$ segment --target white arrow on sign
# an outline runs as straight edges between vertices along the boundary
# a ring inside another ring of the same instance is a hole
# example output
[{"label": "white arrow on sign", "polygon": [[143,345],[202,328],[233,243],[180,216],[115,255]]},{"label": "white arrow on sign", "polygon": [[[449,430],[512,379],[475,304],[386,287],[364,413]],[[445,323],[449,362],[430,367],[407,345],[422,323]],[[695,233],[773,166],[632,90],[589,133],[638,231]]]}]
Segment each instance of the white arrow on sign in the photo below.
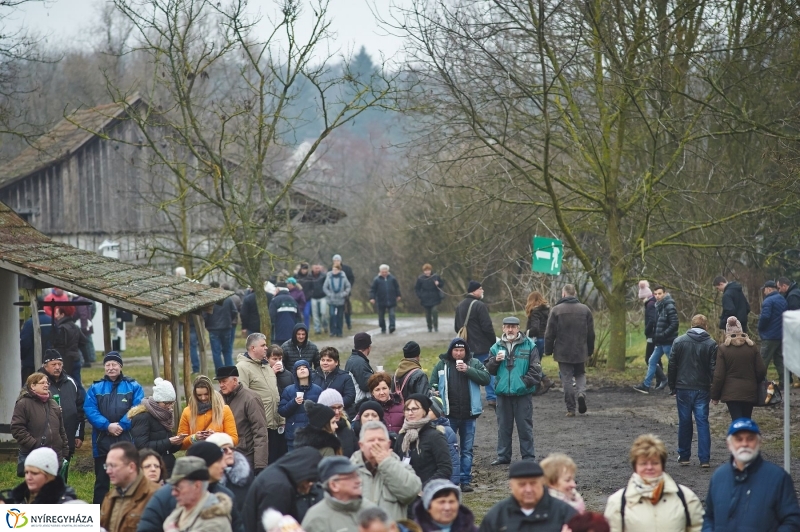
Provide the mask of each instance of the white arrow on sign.
[{"label": "white arrow on sign", "polygon": [[536,259],[549,260],[551,259],[551,253],[548,251],[541,250],[537,250],[535,253],[535,257]]}]

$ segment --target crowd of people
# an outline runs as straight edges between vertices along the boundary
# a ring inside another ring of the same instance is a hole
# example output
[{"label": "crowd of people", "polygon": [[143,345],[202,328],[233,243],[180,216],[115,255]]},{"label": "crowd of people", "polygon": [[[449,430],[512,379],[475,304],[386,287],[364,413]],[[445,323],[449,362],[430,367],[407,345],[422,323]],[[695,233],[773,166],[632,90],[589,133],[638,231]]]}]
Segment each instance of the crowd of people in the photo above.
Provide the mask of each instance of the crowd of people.
[{"label": "crowd of people", "polygon": [[[85,422],[91,424],[95,482],[92,502],[101,505],[101,526],[109,532],[302,530],[308,532],[409,530],[414,531],[660,531],[800,530],[800,511],[790,475],[760,456],[761,430],[749,417],[754,399],[739,392],[765,375],[764,355],[776,360],[771,344],[758,353],[731,305],[731,316],[722,315],[726,338],[719,347],[709,334],[707,317],[695,314],[686,335],[678,335],[674,302],[662,287],[640,284],[651,350],[646,380],[636,390],[649,391],[663,353],[670,355],[668,371],[662,379],[676,395],[679,417],[678,464],[690,464],[693,415],[698,429],[698,456],[702,467],[709,467],[710,435],[707,422],[709,401],[726,400],[732,419],[726,439],[732,457],[712,475],[704,509],[697,495],[665,473],[669,455],[663,441],[650,433],[635,438],[628,457],[633,472],[626,486],[610,496],[603,515],[587,511],[576,484],[577,465],[567,454],[552,453],[537,463],[533,435],[533,396],[548,392],[553,383],[542,371],[541,357],[552,355],[558,364],[567,418],[588,413],[585,365],[595,346],[593,312],[578,300],[575,286],[565,285],[552,309],[538,291],[528,297],[526,327],[514,315],[502,319],[502,335],[497,339],[480,282],[472,281],[453,321],[455,336],[428,375],[420,364],[421,346],[412,340],[403,347],[403,359],[393,371],[371,365],[372,336],[362,331],[354,335],[352,351],[343,370],[338,349],[310,343],[308,323],[295,322],[282,344],[270,343],[265,335],[247,330],[246,350],[229,363],[225,355],[212,377],[197,375],[186,407],[176,416],[176,393],[170,382],[156,378],[148,398],[139,382],[123,374],[123,357],[113,350],[103,357],[104,376],[85,391],[66,372],[62,352],[46,349],[42,367],[27,378],[10,426],[19,444],[18,475],[25,478],[17,487],[0,493],[3,503],[77,503],[68,481],[70,459],[83,442]],[[473,452],[477,425],[485,407],[495,412],[498,426],[495,466],[508,464],[509,497],[495,504],[478,524],[462,496],[473,491]],[[389,313],[388,331],[395,329],[393,307],[401,293],[392,285],[387,266],[377,277],[376,305]],[[759,331],[770,331],[775,316],[787,307],[776,302],[759,321]],[[522,457],[511,461],[514,427]],[[438,316],[432,307],[428,323],[431,330],[438,328]],[[441,279],[424,279],[435,287],[441,289]],[[340,261],[332,270],[346,271]],[[227,316],[232,306],[220,305]],[[430,267],[422,275],[433,278]]]}]

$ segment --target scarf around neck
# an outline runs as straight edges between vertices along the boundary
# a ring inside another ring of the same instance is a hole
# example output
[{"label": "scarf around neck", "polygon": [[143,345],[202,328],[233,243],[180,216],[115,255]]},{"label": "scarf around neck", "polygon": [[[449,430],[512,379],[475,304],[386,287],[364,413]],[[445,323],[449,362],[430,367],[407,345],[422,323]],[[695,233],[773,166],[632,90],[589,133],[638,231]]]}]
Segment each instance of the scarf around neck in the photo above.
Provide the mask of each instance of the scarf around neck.
[{"label": "scarf around neck", "polygon": [[198,415],[202,415],[206,413],[211,410],[212,406],[212,405],[211,401],[206,402],[202,402],[198,401],[197,403]]},{"label": "scarf around neck", "polygon": [[149,414],[153,416],[164,428],[171,432],[174,427],[174,415],[172,410],[162,407],[150,398],[144,398],[141,403]]},{"label": "scarf around neck", "polygon": [[427,417],[416,421],[411,421],[405,420],[402,427],[401,432],[405,434],[401,447],[401,449],[404,454],[408,454],[413,443],[419,451],[419,431],[431,422]]},{"label": "scarf around neck", "polygon": [[655,479],[646,480],[636,473],[634,473],[632,477],[633,483],[637,494],[651,502],[651,504],[657,504],[663,492],[665,482],[663,474]]},{"label": "scarf around neck", "polygon": [[31,392],[34,397],[38,398],[41,402],[46,403],[51,399],[51,397],[49,393],[45,394],[39,394],[35,392]]}]

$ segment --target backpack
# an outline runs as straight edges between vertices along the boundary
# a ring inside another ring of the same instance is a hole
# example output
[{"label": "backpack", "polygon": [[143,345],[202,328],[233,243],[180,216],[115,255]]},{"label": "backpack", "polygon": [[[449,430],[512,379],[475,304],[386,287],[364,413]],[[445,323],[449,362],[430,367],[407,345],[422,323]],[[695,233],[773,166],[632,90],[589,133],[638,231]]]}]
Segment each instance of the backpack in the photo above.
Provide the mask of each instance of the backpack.
[{"label": "backpack", "polygon": [[406,373],[406,375],[403,379],[402,383],[399,389],[397,389],[397,380],[396,373],[392,380],[393,387],[396,393],[400,398],[402,403],[405,403],[406,398],[403,394],[403,390],[405,387],[411,375],[418,371],[422,371],[418,368],[415,368],[410,371]]},{"label": "backpack", "polygon": [[458,333],[458,337],[459,337],[468,342],[468,334],[467,327],[469,319],[473,305],[478,301],[474,299],[470,304],[468,310],[463,326],[459,329]]},{"label": "backpack", "polygon": [[[690,528],[692,525],[687,503],[683,492],[680,485],[678,485],[678,496],[683,506],[684,511],[685,523],[685,528]],[[625,530],[625,513],[626,499],[625,495],[627,490],[627,485],[622,492],[621,502],[621,506],[620,510],[621,514],[622,532],[626,531]]]}]

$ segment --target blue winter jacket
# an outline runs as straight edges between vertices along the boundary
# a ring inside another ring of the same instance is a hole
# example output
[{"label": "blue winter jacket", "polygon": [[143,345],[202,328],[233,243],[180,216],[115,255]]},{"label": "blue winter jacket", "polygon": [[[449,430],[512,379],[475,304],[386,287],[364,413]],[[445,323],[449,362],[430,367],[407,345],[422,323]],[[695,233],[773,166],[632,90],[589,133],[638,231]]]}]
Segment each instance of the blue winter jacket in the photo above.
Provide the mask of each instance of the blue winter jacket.
[{"label": "blue winter jacket", "polygon": [[[133,438],[130,433],[131,423],[125,415],[131,408],[139,404],[144,399],[144,391],[142,387],[135,379],[123,376],[122,372],[116,381],[112,381],[105,375],[102,380],[95,381],[87,391],[84,406],[85,418],[93,427],[92,435],[93,457],[106,456],[111,445],[120,441],[129,441],[133,443]],[[123,433],[118,436],[112,436],[107,431],[109,423],[118,422],[123,429]]]},{"label": "blue winter jacket", "polygon": [[[297,392],[304,391],[304,401],[309,400],[316,402],[322,392],[322,388],[312,382],[311,368],[309,362],[305,360],[301,360],[295,363],[293,370],[294,384],[287,386],[282,392],[278,409],[278,413],[286,419],[286,423],[284,437],[291,450],[295,437],[295,431],[309,424],[309,420],[304,405],[296,403]],[[297,376],[297,369],[301,366],[306,366],[309,370],[309,385],[300,385]]]},{"label": "blue winter jacket", "polygon": [[[35,369],[34,356],[34,330],[32,317],[24,322],[20,334],[20,356],[23,368],[28,368]],[[40,326],[42,345],[42,353],[52,348],[52,318],[46,314],[42,309],[38,314]]]},{"label": "blue winter jacket", "polygon": [[449,419],[443,416],[436,419],[431,422],[435,426],[444,428],[444,434],[448,444],[453,470],[450,481],[457,486],[461,485],[460,454],[457,435],[451,427]]},{"label": "blue winter jacket", "polygon": [[280,345],[292,338],[295,325],[302,321],[302,312],[298,311],[297,303],[287,291],[282,290],[273,298],[269,306],[269,312],[272,323],[272,342]]},{"label": "blue winter jacket", "polygon": [[743,471],[736,470],[732,460],[718,467],[712,476],[706,498],[706,511],[701,532],[787,532],[800,530],[800,509],[791,477],[781,468],[759,456]]},{"label": "blue winter jacket", "polygon": [[355,386],[351,375],[337,366],[333,371],[325,375],[321,368],[317,369],[312,375],[312,382],[323,390],[330,388],[337,390],[342,396],[345,409],[349,409],[355,402],[356,395]]},{"label": "blue winter jacket", "polygon": [[775,291],[764,298],[758,324],[758,329],[759,335],[762,340],[782,340],[782,315],[787,309],[787,304],[786,300],[779,292]]}]

